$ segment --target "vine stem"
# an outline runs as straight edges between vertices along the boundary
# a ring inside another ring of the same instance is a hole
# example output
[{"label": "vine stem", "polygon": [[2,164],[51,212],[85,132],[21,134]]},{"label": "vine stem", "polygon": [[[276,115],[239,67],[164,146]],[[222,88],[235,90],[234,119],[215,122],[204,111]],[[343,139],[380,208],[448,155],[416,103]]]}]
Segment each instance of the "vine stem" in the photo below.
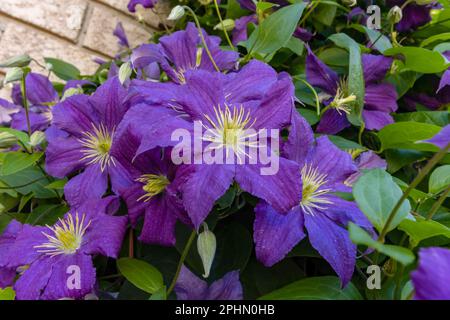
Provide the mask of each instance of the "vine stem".
[{"label": "vine stem", "polygon": [[25,79],[26,75],[24,74],[22,77],[20,85],[21,89],[22,96],[24,108],[25,108],[26,119],[28,134],[31,138],[32,133],[31,131],[31,127],[29,113],[29,109],[26,91],[26,86]]},{"label": "vine stem", "polygon": [[182,267],[191,247],[196,235],[196,231],[194,229],[188,239],[188,240],[180,258],[175,275],[167,291],[167,295],[168,297],[173,290],[175,286],[179,276]]},{"label": "vine stem", "polygon": [[202,31],[200,23],[194,11],[188,6],[183,6],[183,8],[187,10],[193,17],[199,32],[200,37],[206,52],[214,67],[217,72],[220,72],[220,70],[217,65],[213,58],[211,53],[208,47]]},{"label": "vine stem", "polygon": [[438,210],[447,197],[450,192],[450,186],[448,186],[446,190],[442,193],[438,200],[434,203],[427,217],[427,220],[431,220],[434,215]]},{"label": "vine stem", "polygon": [[402,204],[406,200],[410,193],[426,176],[441,159],[446,156],[447,152],[450,148],[450,142],[446,147],[442,149],[438,152],[429,160],[425,166],[407,188],[390,213],[386,222],[378,238],[378,242],[384,242],[384,238],[388,231],[389,227]]},{"label": "vine stem", "polygon": [[230,39],[227,31],[225,28],[223,20],[221,16],[217,0],[214,0],[214,2],[217,14],[221,24],[225,37],[229,45],[232,49],[233,50],[235,50],[235,48],[232,43]]}]

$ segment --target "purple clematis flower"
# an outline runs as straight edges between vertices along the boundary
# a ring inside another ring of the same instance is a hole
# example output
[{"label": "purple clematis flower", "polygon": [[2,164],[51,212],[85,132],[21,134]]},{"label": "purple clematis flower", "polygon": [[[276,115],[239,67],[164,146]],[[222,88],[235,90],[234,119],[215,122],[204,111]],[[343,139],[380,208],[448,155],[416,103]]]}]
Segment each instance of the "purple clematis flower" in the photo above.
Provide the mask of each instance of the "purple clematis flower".
[{"label": "purple clematis flower", "polygon": [[158,148],[145,152],[135,157],[136,152],[140,144],[140,139],[133,129],[133,124],[120,129],[119,138],[112,151],[116,161],[120,162],[130,175],[130,181],[128,186],[120,190],[120,194],[127,204],[129,217],[134,226],[140,217],[144,215],[144,225],[139,240],[146,243],[170,246],[175,244],[175,224],[178,219],[188,224],[190,221],[184,210],[181,199],[178,195],[179,189],[184,182],[189,173],[189,168],[184,168],[173,164],[170,157],[170,150],[163,151]]},{"label": "purple clematis flower", "polygon": [[174,290],[178,300],[243,300],[243,290],[239,278],[239,271],[233,271],[228,273],[221,279],[214,282],[210,285],[196,276],[187,268],[184,265],[182,268]]},{"label": "purple clematis flower", "polygon": [[65,196],[71,205],[78,205],[87,199],[101,198],[108,186],[108,175],[111,181],[113,191],[118,191],[120,187],[127,183],[126,171],[114,158],[110,153],[114,140],[115,131],[128,108],[124,101],[128,92],[121,85],[118,79],[114,77],[106,81],[92,96],[82,95],[71,96],[53,107],[53,118],[52,125],[46,132],[48,147],[46,151],[46,171],[53,176],[61,178],[80,170],[84,170],[68,182],[65,187]]},{"label": "purple clematis flower", "polygon": [[159,1],[157,0],[130,0],[127,6],[128,10],[133,13],[136,12],[136,6],[139,5],[143,6],[145,8],[153,8],[156,4]]},{"label": "purple clematis flower", "polygon": [[[57,92],[48,78],[40,74],[34,73],[29,73],[26,78],[27,99],[29,103],[30,112],[29,113],[31,129],[32,133],[37,130],[43,131],[48,128],[53,118],[52,111],[53,106],[60,100]],[[19,107],[19,112],[15,113],[12,117],[11,127],[17,130],[26,131],[28,130],[27,125],[25,108]],[[93,85],[92,82],[85,80],[69,80],[64,87],[63,93],[70,88],[74,88],[81,87],[85,85]],[[24,106],[23,105],[23,100],[19,85],[14,85],[12,93],[12,99],[17,106]]]},{"label": "purple clematis flower", "polygon": [[[295,183],[299,178],[298,166],[294,162],[275,156],[279,161],[279,169],[275,174],[261,175],[262,161],[250,163],[248,155],[248,133],[250,129],[256,132],[263,130],[280,130],[289,124],[293,109],[294,89],[291,78],[285,73],[278,74],[269,66],[261,62],[253,60],[238,72],[226,74],[201,70],[186,72],[185,77],[186,84],[181,86],[170,83],[151,83],[133,82],[133,90],[140,94],[146,102],[133,106],[124,118],[124,123],[132,124],[142,132],[143,138],[136,155],[156,147],[176,146],[182,144],[191,146],[191,142],[175,140],[171,135],[176,130],[183,129],[195,141],[199,134],[205,134],[197,143],[206,146],[216,143],[212,149],[205,148],[205,152],[195,150],[186,156],[191,159],[200,155],[204,158],[221,153],[227,157],[227,161],[199,162],[191,161],[189,165],[194,167],[194,172],[182,187],[183,203],[196,229],[208,215],[215,203],[226,191],[235,180],[241,189],[265,200],[281,212],[286,212],[295,205],[300,194],[300,186]],[[238,161],[228,162],[229,154],[238,157]],[[262,145],[261,140],[256,140],[253,146]],[[200,123],[200,132],[196,131]]]},{"label": "purple clematis flower", "polygon": [[[96,279],[96,272],[92,262],[92,256],[99,254],[110,257],[116,258],[121,247],[127,224],[127,217],[112,216],[108,214],[111,210],[115,210],[119,207],[118,197],[109,197],[98,201],[89,202],[68,213],[53,226],[33,226],[25,224],[16,239],[7,258],[9,267],[14,268],[22,267],[22,274],[15,284],[16,298],[20,300],[35,300],[39,299],[50,300],[65,298],[71,298],[80,299],[94,290]],[[76,284],[72,287],[68,285],[70,275],[77,272],[80,277]]]},{"label": "purple clematis flower", "polygon": [[257,24],[257,16],[254,14],[246,16],[243,16],[235,20],[235,26],[232,32],[232,43],[236,46],[239,42],[246,41],[248,37],[247,32],[247,27],[249,23],[252,23]]},{"label": "purple clematis flower", "polygon": [[420,300],[450,300],[450,287],[448,284],[450,279],[448,272],[450,269],[450,250],[448,249],[436,247],[431,247],[429,248],[422,248],[419,252],[419,264],[417,269],[411,273],[411,277],[415,291],[415,299]]},{"label": "purple clematis flower", "polygon": [[299,114],[294,114],[291,128],[288,140],[282,151],[287,158],[295,161],[300,165],[301,177],[295,184],[302,186],[302,195],[298,200],[298,204],[286,214],[281,214],[270,205],[263,201],[258,204],[255,209],[256,217],[254,223],[254,239],[257,258],[266,266],[270,267],[285,257],[291,249],[305,237],[304,227],[308,232],[309,240],[311,244],[330,264],[340,278],[343,286],[349,282],[353,273],[356,257],[356,245],[351,241],[346,228],[348,223],[352,222],[370,231],[372,227],[370,223],[354,202],[344,200],[333,193],[341,190],[347,178],[357,170],[349,153],[339,150],[325,135],[314,140],[313,132],[307,122]]},{"label": "purple clematis flower", "polygon": [[12,103],[4,99],[0,98],[0,125],[9,125],[12,119],[12,115],[20,111],[21,108],[19,106]]},{"label": "purple clematis flower", "polygon": [[[436,4],[423,5],[419,5],[413,2],[406,5],[406,6],[402,11],[402,18],[400,22],[396,25],[396,29],[400,32],[409,32],[414,30],[421,26],[426,24],[431,21],[431,17],[430,12]],[[401,7],[407,0],[388,0],[387,3],[389,7],[397,6]]]},{"label": "purple clematis flower", "polygon": [[[214,71],[215,69],[213,64],[202,46],[202,42],[197,27],[192,23],[188,23],[185,30],[178,31],[170,35],[164,36],[159,39],[160,44],[145,44],[134,50],[131,56],[131,61],[136,68],[141,68],[153,62],[158,62],[162,68],[173,81],[182,84],[186,82],[185,75],[186,71],[200,69]],[[228,51],[222,50],[219,46],[221,41],[220,37],[207,35],[202,29],[206,43],[217,66],[222,71],[226,71],[235,68],[239,54],[234,51]]]},{"label": "purple clematis flower", "polygon": [[[306,76],[308,81],[314,86],[318,87],[331,97],[325,101],[327,110],[323,114],[316,131],[320,133],[335,134],[339,132],[351,124],[347,119],[346,114],[350,113],[350,104],[357,98],[350,92],[348,92],[348,84],[345,78],[339,79],[337,73],[320,61],[314,53],[308,47],[308,52],[306,60]],[[391,65],[392,59],[387,57],[368,54],[362,54],[362,61],[365,84],[364,108],[362,112],[362,116],[365,123],[365,128],[371,130],[379,130],[388,124],[393,123],[393,119],[389,114],[397,110],[397,93],[394,85],[380,82],[384,77]]]},{"label": "purple clematis flower", "polygon": [[[51,107],[58,102],[59,97],[57,92],[48,78],[42,75],[35,73],[29,73],[26,78],[25,83],[27,91],[27,100],[29,101],[30,109],[30,122],[32,131],[40,130],[44,130],[49,126],[52,119]],[[14,115],[11,123],[11,127],[18,130],[27,131],[27,125],[25,109],[21,107],[21,111]],[[16,95],[14,99],[22,105],[22,97],[17,97],[17,91],[12,93]]]},{"label": "purple clematis flower", "polygon": [[432,138],[427,140],[423,141],[426,142],[433,144],[441,149],[444,149],[450,142],[450,125],[447,125],[441,129],[441,131]]},{"label": "purple clematis flower", "polygon": [[16,276],[16,268],[7,267],[8,261],[8,256],[13,253],[11,250],[17,236],[22,230],[22,224],[14,220],[9,223],[9,224],[3,232],[3,233],[0,237],[0,288],[8,287],[13,285],[14,280]]}]

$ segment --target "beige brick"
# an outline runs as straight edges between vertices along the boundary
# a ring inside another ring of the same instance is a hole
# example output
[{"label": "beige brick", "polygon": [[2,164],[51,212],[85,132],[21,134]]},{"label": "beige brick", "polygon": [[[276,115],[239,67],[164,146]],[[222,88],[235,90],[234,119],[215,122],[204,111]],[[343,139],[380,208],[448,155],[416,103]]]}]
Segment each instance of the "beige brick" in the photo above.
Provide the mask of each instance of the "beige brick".
[{"label": "beige brick", "polygon": [[7,84],[3,86],[3,82],[4,76],[2,75],[0,75],[0,98],[6,99],[7,100],[11,102],[11,94],[12,88],[11,84]]},{"label": "beige brick", "polygon": [[89,20],[86,33],[83,44],[84,47],[97,51],[109,56],[114,56],[120,49],[117,38],[112,34],[118,22],[121,22],[128,37],[131,46],[133,47],[148,41],[151,36],[151,31],[147,29],[135,22],[130,18],[118,14],[112,10],[101,7],[95,7]]},{"label": "beige brick", "polygon": [[[52,57],[64,60],[75,65],[85,74],[93,73],[99,65],[92,61],[95,56],[87,52],[83,49],[71,44],[66,41],[57,39],[39,31],[11,22],[7,26],[0,40],[0,61],[4,60],[12,56],[26,53],[44,65],[43,57]],[[45,71],[32,62],[32,69],[37,72],[43,72]]]},{"label": "beige brick", "polygon": [[136,8],[136,13],[130,13],[127,8],[128,0],[96,0],[99,2],[107,5],[112,7],[125,13],[133,16],[142,18],[147,24],[155,28],[160,28],[163,21],[167,23],[165,19],[170,12],[170,5],[169,1],[165,0],[158,1],[157,5],[152,9],[146,9],[139,5]]},{"label": "beige brick", "polygon": [[51,32],[74,41],[76,40],[83,24],[83,20],[87,6],[86,0],[1,0],[0,11],[8,15],[45,29]]}]

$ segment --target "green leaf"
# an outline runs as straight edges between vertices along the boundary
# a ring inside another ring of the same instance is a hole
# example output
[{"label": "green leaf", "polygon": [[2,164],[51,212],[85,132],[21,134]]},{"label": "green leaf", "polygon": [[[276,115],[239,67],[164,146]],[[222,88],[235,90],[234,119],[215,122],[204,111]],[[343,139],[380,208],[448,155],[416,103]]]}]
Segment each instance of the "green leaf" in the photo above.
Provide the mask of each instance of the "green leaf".
[{"label": "green leaf", "polygon": [[12,57],[6,60],[7,61],[0,62],[0,68],[4,68],[19,67],[19,68],[23,67],[28,66],[31,61],[31,57],[29,55],[25,54],[21,55],[20,55]]},{"label": "green leaf", "polygon": [[439,167],[434,170],[430,176],[429,183],[429,192],[433,194],[435,194],[439,193],[445,189],[450,185],[450,165],[445,165]]},{"label": "green leaf", "polygon": [[332,135],[328,135],[329,140],[339,148],[342,150],[360,149],[364,149],[364,147],[359,144],[355,142],[344,138],[340,136]]},{"label": "green leaf", "polygon": [[421,47],[425,47],[437,41],[442,41],[449,40],[450,38],[450,32],[445,32],[447,33],[443,33],[432,36],[422,41],[422,42],[420,45]]},{"label": "green leaf", "polygon": [[306,5],[305,3],[299,3],[287,6],[278,10],[265,19],[254,31],[249,38],[246,45],[247,49],[252,53],[257,53],[263,56],[267,56],[271,55],[287,44],[296,28],[299,20]]},{"label": "green leaf", "polygon": [[384,55],[391,56],[402,55],[404,58],[404,65],[405,69],[422,73],[437,73],[446,70],[448,66],[442,54],[438,52],[429,50],[424,48],[403,46],[404,47],[395,47],[384,51]]},{"label": "green leaf", "polygon": [[352,108],[351,113],[347,115],[348,120],[354,125],[361,126],[363,122],[361,115],[364,103],[365,90],[365,86],[361,58],[361,52],[359,44],[347,35],[343,33],[338,33],[330,36],[329,39],[334,42],[338,46],[347,49],[349,53],[348,87],[350,94],[354,94],[356,97],[356,101],[352,103]]},{"label": "green leaf", "polygon": [[445,111],[419,111],[417,112],[410,112],[397,114],[393,115],[395,120],[401,122],[409,121],[425,123],[436,125],[443,127],[449,123],[449,112]]},{"label": "green leaf", "polygon": [[50,189],[63,190],[67,182],[67,179],[65,178],[61,180],[56,180],[45,186],[45,188]]},{"label": "green leaf", "polygon": [[17,137],[18,140],[22,142],[22,144],[27,145],[29,142],[29,137],[27,133],[9,128],[0,128],[0,132],[6,132],[11,134]]},{"label": "green leaf", "polygon": [[45,187],[49,182],[47,177],[36,167],[30,167],[10,175],[4,176],[0,176],[0,181],[6,184],[14,189],[14,190],[23,195],[29,194],[31,192],[35,193],[35,197],[40,199],[53,198],[57,196],[56,191],[47,189]]},{"label": "green leaf", "polygon": [[374,43],[373,47],[374,47],[379,51],[382,53],[387,50],[393,47],[388,37],[382,34],[378,31],[373,29],[370,29],[365,26],[363,26],[363,28],[369,38],[372,44],[373,43]]},{"label": "green leaf", "polygon": [[[380,233],[384,227],[390,213],[402,195],[402,192],[399,186],[395,183],[390,175],[382,169],[376,168],[365,172],[357,181],[353,188],[353,195],[359,207]],[[388,231],[393,230],[409,213],[411,209],[409,201],[405,200],[390,224]]]},{"label": "green leaf", "polygon": [[407,122],[399,122],[388,125],[379,131],[377,135],[381,143],[381,151],[392,148],[407,149],[426,151],[438,151],[437,147],[431,144],[421,143],[422,140],[430,139],[440,131],[442,127],[426,123],[406,121]]},{"label": "green leaf", "polygon": [[10,300],[14,300],[15,298],[15,291],[10,287],[9,287],[2,289],[0,287],[0,301]]},{"label": "green leaf", "polygon": [[42,152],[38,152],[31,154],[20,152],[8,152],[3,160],[3,163],[0,169],[0,175],[10,175],[23,170],[33,165],[40,159],[43,154]]},{"label": "green leaf", "polygon": [[46,63],[51,65],[51,69],[54,74],[61,79],[64,80],[78,79],[80,76],[80,71],[78,68],[71,64],[66,62],[59,59],[47,57],[44,59]]},{"label": "green leaf", "polygon": [[426,220],[419,217],[417,221],[409,220],[405,220],[400,223],[398,229],[403,231],[407,233],[410,238],[410,241],[414,248],[416,246],[423,240],[437,236],[444,236],[450,239],[450,229],[444,225],[438,222],[431,220]]},{"label": "green leaf", "polygon": [[154,267],[146,262],[140,260],[129,258],[122,258],[117,261],[117,266],[122,275],[134,285],[140,289],[148,293],[153,294],[157,292],[164,286],[162,274]]},{"label": "green leaf", "polygon": [[304,48],[304,42],[299,39],[295,37],[291,37],[284,47],[290,50],[299,56],[301,56],[303,52]]},{"label": "green leaf", "polygon": [[37,225],[52,225],[56,223],[59,218],[63,217],[65,213],[67,213],[69,209],[67,206],[60,204],[45,204],[39,206],[32,211],[28,216],[26,220],[26,224]]},{"label": "green leaf", "polygon": [[160,289],[153,293],[149,299],[150,300],[167,300],[167,296],[166,287],[164,286],[160,288]]},{"label": "green leaf", "polygon": [[411,250],[403,247],[392,245],[387,245],[377,241],[372,238],[365,230],[354,224],[350,223],[348,228],[351,240],[356,244],[363,245],[376,249],[379,252],[390,257],[406,266],[412,263],[415,259],[415,257]]},{"label": "green leaf", "polygon": [[322,2],[318,5],[314,11],[313,15],[314,19],[327,26],[331,26],[333,22],[336,15],[337,9],[336,5],[332,5],[323,3]]},{"label": "green leaf", "polygon": [[329,276],[325,276],[323,277],[312,277],[300,280],[272,292],[259,298],[259,300],[362,300],[360,293],[352,283],[350,283],[342,290],[340,282],[337,277]]}]

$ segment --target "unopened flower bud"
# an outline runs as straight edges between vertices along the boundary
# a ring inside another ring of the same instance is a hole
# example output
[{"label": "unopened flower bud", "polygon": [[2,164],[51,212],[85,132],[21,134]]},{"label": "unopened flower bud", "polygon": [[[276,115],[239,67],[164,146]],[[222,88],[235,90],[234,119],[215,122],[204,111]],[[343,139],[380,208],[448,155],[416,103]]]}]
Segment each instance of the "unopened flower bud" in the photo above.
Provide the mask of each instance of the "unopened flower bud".
[{"label": "unopened flower bud", "polygon": [[185,9],[182,7],[184,6],[176,5],[171,11],[168,17],[167,16],[167,20],[177,20],[181,18],[185,15]]},{"label": "unopened flower bud", "polygon": [[206,6],[210,4],[213,0],[199,0],[199,3],[202,5]]},{"label": "unopened flower bud", "polygon": [[18,142],[17,137],[12,134],[8,132],[0,132],[0,148],[2,149],[9,148],[13,146]]},{"label": "unopened flower bud", "polygon": [[40,145],[43,141],[44,143],[45,137],[45,133],[41,131],[34,131],[30,137],[30,141],[29,142],[30,146],[34,147]]},{"label": "unopened flower bud", "polygon": [[209,230],[205,222],[203,225],[204,229],[198,236],[197,242],[197,246],[198,252],[201,258],[205,273],[204,271],[203,277],[206,278],[209,276],[212,264],[215,256],[216,246],[216,238],[213,232]]},{"label": "unopened flower bud", "polygon": [[232,19],[226,19],[221,22],[219,22],[215,27],[214,25],[214,30],[223,30],[230,31],[234,29],[235,27],[235,21]]},{"label": "unopened flower bud", "polygon": [[357,4],[357,0],[342,0],[342,3],[347,6],[350,7],[352,7],[356,5]]},{"label": "unopened flower bud", "polygon": [[394,23],[397,23],[401,21],[403,14],[402,15],[402,10],[400,7],[396,6],[395,6],[391,8],[388,14],[388,18]]}]

